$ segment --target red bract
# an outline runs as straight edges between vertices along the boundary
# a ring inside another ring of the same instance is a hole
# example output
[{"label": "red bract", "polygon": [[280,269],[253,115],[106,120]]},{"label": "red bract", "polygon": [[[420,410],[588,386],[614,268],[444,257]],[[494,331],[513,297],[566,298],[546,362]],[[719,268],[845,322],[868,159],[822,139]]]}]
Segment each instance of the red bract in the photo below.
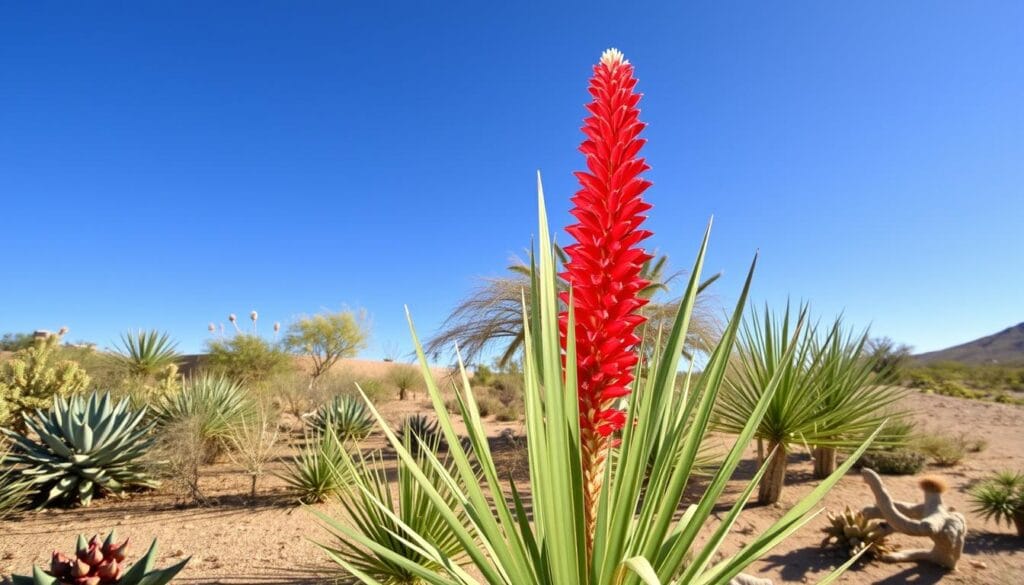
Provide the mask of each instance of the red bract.
[{"label": "red bract", "polygon": [[[624,426],[626,414],[615,406],[616,400],[628,395],[638,357],[636,351],[639,341],[635,330],[645,320],[637,311],[647,302],[637,294],[649,283],[640,277],[642,266],[650,257],[638,244],[651,234],[640,227],[650,206],[640,196],[652,184],[639,176],[650,167],[637,155],[646,140],[637,137],[645,125],[638,120],[640,94],[634,92],[633,68],[618,50],[610,49],[604,53],[591,78],[589,90],[594,99],[587,107],[591,114],[582,129],[586,137],[580,148],[586,157],[588,172],[576,172],[581,188],[572,199],[575,206],[572,213],[579,222],[566,229],[576,242],[564,249],[570,259],[562,276],[571,285],[574,305],[579,400],[584,479],[587,486],[587,509],[592,514],[597,501],[610,435]],[[561,314],[562,343],[564,349],[568,316]],[[568,302],[568,293],[563,293],[563,301]]]}]

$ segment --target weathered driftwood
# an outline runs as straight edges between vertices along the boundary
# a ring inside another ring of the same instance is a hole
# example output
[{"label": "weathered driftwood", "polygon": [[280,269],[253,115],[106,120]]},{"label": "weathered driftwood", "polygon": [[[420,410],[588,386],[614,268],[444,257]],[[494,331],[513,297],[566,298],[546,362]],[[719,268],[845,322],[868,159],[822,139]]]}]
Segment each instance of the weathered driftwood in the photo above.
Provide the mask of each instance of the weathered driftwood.
[{"label": "weathered driftwood", "polygon": [[928,477],[922,478],[919,484],[924,494],[924,502],[917,504],[894,501],[883,485],[879,476],[872,470],[865,468],[862,472],[862,477],[874,494],[876,505],[863,508],[864,517],[885,519],[892,531],[910,535],[930,538],[934,543],[932,549],[914,549],[889,553],[879,556],[882,560],[891,562],[914,561],[928,561],[950,569],[955,569],[963,550],[967,530],[964,515],[946,509],[942,501],[942,493],[947,487],[940,478]]}]

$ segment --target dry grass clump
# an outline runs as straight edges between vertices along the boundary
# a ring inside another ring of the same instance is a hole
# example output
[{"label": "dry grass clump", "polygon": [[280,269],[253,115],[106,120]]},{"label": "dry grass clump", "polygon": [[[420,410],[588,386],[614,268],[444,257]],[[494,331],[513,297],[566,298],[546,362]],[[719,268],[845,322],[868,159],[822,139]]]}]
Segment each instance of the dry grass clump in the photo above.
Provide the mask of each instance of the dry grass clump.
[{"label": "dry grass clump", "polygon": [[205,432],[206,421],[201,416],[185,416],[171,421],[159,428],[156,444],[150,453],[153,460],[154,474],[162,479],[165,486],[169,486],[180,502],[186,505],[205,505],[207,500],[200,487],[201,467],[213,456],[210,449],[218,449],[216,445],[209,440]]},{"label": "dry grass clump", "polygon": [[253,416],[244,418],[232,427],[228,436],[229,443],[232,448],[228,451],[228,455],[232,462],[244,469],[251,478],[250,498],[255,498],[257,493],[257,485],[259,478],[265,474],[267,464],[271,459],[279,437],[279,432],[274,419],[266,409],[261,407],[256,410]]}]

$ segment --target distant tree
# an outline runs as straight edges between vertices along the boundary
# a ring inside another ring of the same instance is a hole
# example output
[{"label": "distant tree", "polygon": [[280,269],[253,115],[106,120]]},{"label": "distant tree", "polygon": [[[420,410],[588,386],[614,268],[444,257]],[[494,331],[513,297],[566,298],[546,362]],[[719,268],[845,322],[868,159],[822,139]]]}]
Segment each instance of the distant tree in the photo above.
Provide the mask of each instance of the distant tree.
[{"label": "distant tree", "polygon": [[286,373],[294,367],[291,356],[279,346],[254,334],[238,333],[228,338],[211,339],[207,343],[207,366],[212,370],[222,374],[242,385],[263,387],[275,376]]},{"label": "distant tree", "polygon": [[873,369],[875,373],[882,375],[888,380],[899,380],[912,358],[912,347],[904,344],[898,344],[888,337],[871,338],[866,345],[866,353],[873,363]]},{"label": "distant tree", "polygon": [[405,364],[396,364],[389,369],[388,375],[388,379],[399,391],[399,400],[405,400],[409,391],[417,389],[423,381],[422,375],[419,369],[413,365]]},{"label": "distant tree", "polygon": [[366,347],[369,333],[366,315],[361,312],[357,314],[351,311],[342,311],[333,313],[323,313],[300,319],[289,326],[283,338],[283,345],[293,353],[310,357],[312,364],[310,387],[315,386],[320,377],[329,370],[338,360],[355,356],[362,349]]},{"label": "distant tree", "polygon": [[9,351],[14,352],[31,347],[33,344],[34,336],[30,333],[5,333],[0,339],[0,351]]},{"label": "distant tree", "polygon": [[[438,331],[425,345],[425,352],[435,359],[451,354],[457,343],[463,360],[467,363],[476,362],[487,350],[495,347],[501,351],[496,364],[500,369],[510,363],[523,345],[523,300],[529,303],[530,265],[517,258],[508,268],[510,275],[486,279],[453,309]],[[643,329],[647,348],[652,349],[660,327],[669,330],[678,308],[678,301],[661,301],[654,298],[669,291],[669,284],[680,275],[668,272],[668,256],[657,255],[643,264],[640,277],[650,282],[639,294],[651,302],[641,310],[648,319],[648,326]],[[708,307],[706,295],[700,295],[690,324],[687,351],[700,350],[713,344],[718,337],[718,322]],[[556,260],[563,265],[567,262],[566,252],[555,246]],[[701,284],[701,293],[716,279],[717,275]]]}]

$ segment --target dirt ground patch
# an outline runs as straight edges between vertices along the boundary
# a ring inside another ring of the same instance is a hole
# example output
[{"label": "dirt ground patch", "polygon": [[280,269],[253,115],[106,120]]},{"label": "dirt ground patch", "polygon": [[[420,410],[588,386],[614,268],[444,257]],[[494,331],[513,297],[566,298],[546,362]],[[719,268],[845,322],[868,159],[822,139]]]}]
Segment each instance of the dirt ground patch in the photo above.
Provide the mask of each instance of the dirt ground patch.
[{"label": "dirt ground patch", "polygon": [[[26,573],[32,564],[47,564],[52,549],[71,550],[76,534],[104,533],[113,527],[133,541],[132,559],[155,537],[160,541],[159,565],[168,565],[187,555],[193,558],[176,582],[211,584],[293,584],[334,582],[340,574],[313,542],[330,542],[331,537],[308,511],[294,503],[281,480],[270,474],[261,481],[258,498],[248,498],[249,478],[228,462],[204,467],[202,486],[211,503],[204,507],[181,508],[174,494],[158,490],[123,499],[103,498],[87,509],[43,510],[0,524],[0,574]],[[983,452],[971,454],[956,467],[927,469],[945,477],[951,485],[945,502],[966,515],[970,531],[960,569],[953,574],[914,564],[866,564],[846,574],[840,582],[851,584],[953,583],[962,584],[999,584],[1024,583],[1024,543],[1008,526],[985,522],[971,511],[966,489],[990,472],[1001,469],[1024,469],[1024,407],[915,394],[906,400],[924,428],[954,434],[962,433],[988,442]],[[819,546],[826,521],[824,513],[753,566],[749,572],[771,578],[777,583],[815,583],[843,559]],[[723,551],[729,555],[783,514],[786,509],[815,487],[809,456],[799,452],[793,454],[786,488],[779,506],[747,506]],[[518,448],[508,440],[508,429],[522,436],[521,423],[488,422],[500,465],[525,480],[527,471]],[[856,473],[849,474],[825,497],[824,508],[834,510],[871,504],[870,493]],[[383,415],[395,424],[408,413],[431,410],[421,393],[418,400],[382,404]],[[753,449],[723,498],[720,514],[735,500],[754,468]],[[898,499],[919,500],[916,478],[886,476],[884,480]],[[295,432],[281,448],[271,470],[278,473],[296,450],[302,435]],[[906,548],[925,544],[909,538],[896,536],[896,542]],[[375,434],[364,443],[366,447],[383,446],[383,438]],[[333,515],[342,514],[336,507],[326,503],[316,508]],[[715,438],[726,445],[728,437]]]}]

